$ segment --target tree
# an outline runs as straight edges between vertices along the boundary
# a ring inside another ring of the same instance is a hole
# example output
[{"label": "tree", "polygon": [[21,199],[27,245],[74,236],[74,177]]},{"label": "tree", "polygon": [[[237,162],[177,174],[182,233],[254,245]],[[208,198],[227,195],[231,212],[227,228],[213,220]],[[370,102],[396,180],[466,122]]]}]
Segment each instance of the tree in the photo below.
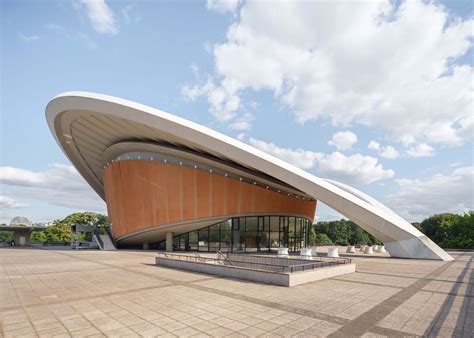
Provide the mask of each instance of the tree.
[{"label": "tree", "polygon": [[33,242],[40,242],[42,243],[46,241],[46,235],[45,231],[34,231],[36,232],[32,232],[30,236],[30,241]]},{"label": "tree", "polygon": [[9,242],[13,241],[13,232],[11,231],[0,231],[0,242]]},{"label": "tree", "polygon": [[381,242],[361,228],[353,222],[349,220],[342,219],[340,220],[325,222],[319,222],[314,225],[317,234],[326,234],[333,243],[337,245],[347,245],[366,244],[370,245],[375,244],[381,244]]},{"label": "tree", "polygon": [[[447,213],[437,214],[429,217],[419,223],[413,223],[413,225],[440,246],[444,248],[459,249],[474,249],[474,212],[471,211],[462,215]],[[365,244],[370,245],[382,243],[350,220],[341,219],[341,220],[326,222],[319,222],[313,225],[312,231],[314,231],[313,238],[318,241],[322,240],[317,236],[326,235],[335,245],[346,245]]]},{"label": "tree", "polygon": [[426,234],[430,239],[437,243],[441,243],[449,238],[451,231],[452,227],[460,216],[455,214],[444,213],[431,216],[421,222],[420,225],[422,232]]},{"label": "tree", "polygon": [[428,217],[420,223],[420,230],[435,242],[443,248],[462,249],[474,249],[474,212],[471,212],[460,215],[448,213],[439,214]]},{"label": "tree", "polygon": [[71,233],[70,226],[64,224],[63,225],[61,221],[57,220],[53,222],[53,224],[44,231],[46,239],[46,242],[50,243],[53,242],[70,242],[71,240]]},{"label": "tree", "polygon": [[326,234],[322,233],[320,234],[315,234],[314,240],[314,244],[325,244],[329,245],[333,244],[333,243],[329,237]]},{"label": "tree", "polygon": [[70,226],[74,224],[79,224],[83,226],[89,226],[98,228],[101,234],[107,234],[110,228],[110,223],[108,217],[104,215],[92,212],[84,212],[80,213],[74,213],[67,216],[61,221],[62,224]]},{"label": "tree", "polygon": [[312,246],[316,244],[317,242],[317,236],[316,231],[314,225],[310,227],[310,233],[309,237],[308,246]]}]

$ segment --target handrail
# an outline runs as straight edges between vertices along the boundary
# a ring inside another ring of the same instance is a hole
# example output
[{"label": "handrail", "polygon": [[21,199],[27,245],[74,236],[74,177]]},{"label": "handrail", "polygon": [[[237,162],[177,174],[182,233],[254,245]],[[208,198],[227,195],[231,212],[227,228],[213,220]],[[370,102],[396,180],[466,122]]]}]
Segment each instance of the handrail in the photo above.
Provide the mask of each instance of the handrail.
[{"label": "handrail", "polygon": [[196,260],[198,260],[204,263],[205,263],[205,261],[203,257],[198,253],[197,252],[193,252],[194,256],[195,256]]},{"label": "handrail", "polygon": [[94,238],[95,238],[99,246],[100,250],[103,250],[104,249],[104,245],[103,241],[100,237],[100,235],[95,235],[94,233]]},{"label": "handrail", "polygon": [[[260,270],[276,272],[290,273],[309,270],[331,266],[351,263],[351,260],[346,258],[342,258],[340,259],[335,259],[328,261],[305,261],[305,263],[292,265],[279,265],[260,262],[256,262],[232,261],[232,266],[239,268],[250,268]],[[183,260],[196,262],[198,260],[202,263],[211,264],[227,265],[226,259],[218,258],[203,257],[193,251],[194,256],[189,255],[166,253],[162,253],[158,252],[157,255],[163,257],[161,258]],[[260,257],[263,258],[273,258],[271,257]]]},{"label": "handrail", "polygon": [[216,255],[219,260],[219,256],[220,258],[221,256],[224,261],[224,264],[227,265],[234,266],[234,265],[230,259],[229,259],[227,255],[226,255],[222,252],[219,250],[218,250]]}]

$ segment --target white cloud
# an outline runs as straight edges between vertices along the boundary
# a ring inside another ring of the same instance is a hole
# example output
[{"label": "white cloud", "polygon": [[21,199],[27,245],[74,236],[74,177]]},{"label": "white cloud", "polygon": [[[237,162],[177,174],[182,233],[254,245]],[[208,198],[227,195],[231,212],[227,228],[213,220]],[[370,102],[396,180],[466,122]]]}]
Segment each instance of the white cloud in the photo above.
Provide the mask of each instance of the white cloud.
[{"label": "white cloud", "polygon": [[118,33],[118,29],[115,21],[113,12],[108,6],[104,0],[80,0],[84,6],[88,17],[93,27],[98,33],[103,34],[111,34],[113,35]]},{"label": "white cloud", "polygon": [[381,144],[373,140],[371,140],[368,145],[368,148],[371,149],[376,150],[380,150],[381,146],[379,145]]},{"label": "white cloud", "polygon": [[383,147],[383,148],[379,153],[380,156],[384,158],[391,159],[395,159],[399,157],[400,153],[392,146],[385,146],[387,147]]},{"label": "white cloud", "polygon": [[234,130],[241,131],[246,131],[250,130],[252,126],[252,122],[255,118],[253,114],[249,113],[245,113],[245,114],[241,116],[236,120],[230,124],[230,128]]},{"label": "white cloud", "polygon": [[26,35],[20,32],[19,34],[18,32],[18,37],[22,40],[26,42],[33,42],[38,40],[41,38],[37,35]]},{"label": "white cloud", "polygon": [[240,0],[207,0],[206,6],[208,10],[212,10],[223,13],[226,12],[231,12],[233,13],[237,8],[240,2]]},{"label": "white cloud", "polygon": [[79,174],[73,166],[61,164],[51,164],[48,170],[44,171],[36,172],[19,168],[9,167],[0,167],[0,183],[9,186],[9,194],[25,200],[36,200],[54,205],[66,207],[74,209],[96,211],[105,211],[105,204]]},{"label": "white cloud", "polygon": [[264,141],[252,138],[250,138],[249,143],[256,148],[261,150],[267,153],[283,160],[293,165],[302,169],[310,169],[314,167],[318,161],[320,159],[325,155],[321,153],[304,150],[300,148],[296,149],[286,148],[281,148],[276,145],[272,143],[268,143]]},{"label": "white cloud", "polygon": [[335,133],[332,137],[332,141],[331,139],[327,144],[335,146],[338,150],[346,150],[351,149],[353,145],[357,143],[358,139],[356,135],[353,132],[347,131],[343,132],[339,132]]},{"label": "white cloud", "polygon": [[233,119],[236,115],[237,110],[241,107],[240,99],[229,86],[216,86],[211,78],[210,78],[204,83],[193,86],[188,86],[186,85],[182,87],[182,93],[186,100],[193,101],[203,96],[206,96],[210,106],[209,110],[219,122],[227,122]]},{"label": "white cloud", "polygon": [[435,155],[435,151],[434,148],[427,144],[423,143],[410,148],[406,151],[406,152],[408,156],[413,158],[424,157],[430,157]]},{"label": "white cloud", "polygon": [[453,167],[457,167],[462,165],[464,163],[460,162],[454,162],[456,163],[452,163],[448,166],[452,168]]},{"label": "white cloud", "polygon": [[402,216],[411,221],[419,221],[432,214],[445,212],[460,213],[474,210],[474,167],[462,167],[456,169],[450,174],[446,175],[442,174],[437,174],[426,180],[412,179],[403,179],[397,180],[399,191],[387,198],[387,203]]},{"label": "white cloud", "polygon": [[356,154],[347,156],[339,152],[334,152],[331,154],[325,155],[319,162],[319,166],[316,171],[320,175],[344,182],[351,183],[368,184],[379,180],[392,178],[396,174],[392,169],[385,170],[375,157],[365,156],[361,154]]},{"label": "white cloud", "polygon": [[365,156],[358,154],[347,156],[339,152],[334,152],[330,154],[309,151],[301,149],[281,148],[272,143],[268,143],[264,141],[250,138],[249,143],[253,146],[263,151],[288,162],[302,169],[313,169],[318,175],[339,180],[345,183],[371,183],[379,180],[391,178],[396,174],[392,169],[385,170],[380,163],[379,165],[377,159],[369,156]]},{"label": "white cloud", "polygon": [[26,204],[17,202],[15,199],[8,197],[4,196],[0,196],[0,210],[5,209],[14,209],[23,208],[29,205]]},{"label": "white cloud", "polygon": [[392,146],[382,146],[377,142],[373,140],[371,140],[368,145],[368,149],[376,150],[379,155],[384,158],[391,159],[395,159],[399,157],[400,155],[399,151],[397,150]]},{"label": "white cloud", "polygon": [[317,119],[330,120],[335,126],[356,123],[384,130],[388,137],[407,146],[420,143],[459,145],[472,137],[474,128],[472,115],[473,71],[471,65],[460,65],[455,62],[466,53],[473,44],[472,31],[473,20],[450,17],[448,10],[436,2],[414,1],[398,2],[384,1],[344,2],[312,1],[272,2],[270,11],[267,2],[248,1],[241,6],[240,13],[228,29],[226,42],[213,46],[216,73],[212,77],[213,89],[205,92],[213,113],[234,117],[241,106],[240,98],[244,91],[271,90],[280,103],[290,108],[299,122]]}]

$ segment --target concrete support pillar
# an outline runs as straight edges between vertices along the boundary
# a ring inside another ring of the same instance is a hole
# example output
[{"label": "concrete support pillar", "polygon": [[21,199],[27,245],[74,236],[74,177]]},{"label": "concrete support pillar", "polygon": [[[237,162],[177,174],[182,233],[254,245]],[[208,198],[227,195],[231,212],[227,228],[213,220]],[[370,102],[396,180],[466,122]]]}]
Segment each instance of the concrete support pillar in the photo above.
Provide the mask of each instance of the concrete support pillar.
[{"label": "concrete support pillar", "polygon": [[149,243],[143,243],[143,250],[148,250],[149,248]]},{"label": "concrete support pillar", "polygon": [[30,233],[27,229],[24,231],[14,231],[14,237],[15,245],[18,246],[29,246],[30,244]]},{"label": "concrete support pillar", "polygon": [[166,235],[166,252],[172,252],[173,250],[173,233],[171,232],[167,232]]}]

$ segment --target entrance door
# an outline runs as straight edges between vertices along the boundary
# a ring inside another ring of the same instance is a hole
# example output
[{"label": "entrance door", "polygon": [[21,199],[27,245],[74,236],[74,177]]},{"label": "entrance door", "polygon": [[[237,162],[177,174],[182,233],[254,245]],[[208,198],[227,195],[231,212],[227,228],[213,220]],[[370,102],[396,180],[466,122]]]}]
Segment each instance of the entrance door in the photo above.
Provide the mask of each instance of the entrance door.
[{"label": "entrance door", "polygon": [[20,236],[19,239],[19,246],[25,246],[25,243],[26,241],[24,236]]}]

